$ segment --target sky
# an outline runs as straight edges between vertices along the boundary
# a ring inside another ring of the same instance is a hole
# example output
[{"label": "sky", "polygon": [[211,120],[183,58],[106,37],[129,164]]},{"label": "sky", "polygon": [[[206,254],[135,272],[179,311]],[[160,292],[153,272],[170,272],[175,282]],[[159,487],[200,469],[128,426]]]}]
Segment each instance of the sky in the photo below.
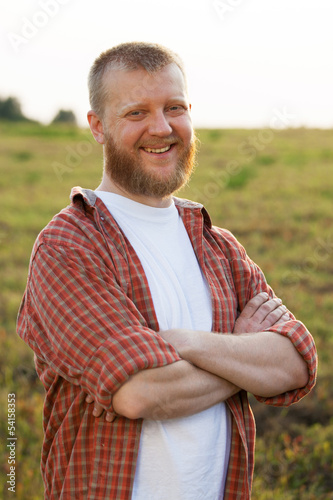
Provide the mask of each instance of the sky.
[{"label": "sky", "polygon": [[25,115],[46,124],[52,120],[60,108],[73,110],[81,126],[87,126],[86,115],[89,108],[87,85],[87,75],[94,60],[103,51],[117,44],[130,41],[148,41],[163,44],[177,52],[184,61],[188,79],[193,121],[195,128],[259,128],[276,126],[279,116],[279,126],[299,127],[333,128],[333,4],[332,0],[164,0],[14,0],[9,2],[2,1],[0,8],[1,63],[0,98],[18,97]]}]

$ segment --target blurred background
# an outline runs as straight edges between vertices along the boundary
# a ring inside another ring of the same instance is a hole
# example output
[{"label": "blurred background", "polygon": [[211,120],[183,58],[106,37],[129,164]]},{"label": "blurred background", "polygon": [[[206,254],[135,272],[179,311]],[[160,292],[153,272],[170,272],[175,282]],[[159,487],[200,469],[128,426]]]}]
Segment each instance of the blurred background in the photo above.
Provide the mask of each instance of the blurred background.
[{"label": "blurred background", "polygon": [[171,0],[167,2],[124,0],[120,1],[99,0],[95,2],[74,0],[13,0],[1,8],[2,73],[0,83],[0,96],[7,97],[12,94],[20,99],[24,114],[45,123],[50,122],[60,108],[71,108],[77,116],[79,124],[85,126],[88,103],[86,84],[87,73],[93,61],[99,53],[121,42],[141,40],[162,43],[179,53],[185,62],[193,107],[193,119],[196,127],[261,127],[269,125],[273,108],[285,106],[293,116],[293,126],[333,127],[331,90],[333,86],[332,56],[333,42],[332,28],[333,6],[331,0],[301,0],[270,2],[263,0]]},{"label": "blurred background", "polygon": [[[197,168],[189,186],[178,194],[204,203],[216,224],[232,231],[263,270],[270,284],[294,314],[306,324],[315,337],[320,359],[318,382],[314,391],[298,404],[286,409],[270,408],[252,401],[257,423],[257,448],[253,498],[261,500],[280,499],[333,500],[333,377],[332,373],[333,265],[332,187],[333,183],[333,110],[332,93],[333,5],[330,0],[301,0],[270,2],[263,0],[190,0],[162,2],[127,0],[121,2],[101,0],[13,0],[1,6],[0,24],[2,68],[0,82],[0,265],[1,272],[0,309],[0,430],[5,442],[8,435],[7,394],[16,394],[16,499],[37,500],[43,497],[39,467],[42,432],[43,389],[35,374],[32,352],[15,334],[16,315],[25,287],[30,253],[37,234],[68,202],[71,187],[78,185],[94,189],[99,183],[102,167],[102,152],[87,129],[86,114],[88,109],[87,74],[92,63],[99,53],[119,43],[136,40],[158,42],[171,48],[182,57],[187,71],[193,121],[201,143]],[[9,470],[8,450],[0,448],[0,497],[13,498],[6,482]]]}]

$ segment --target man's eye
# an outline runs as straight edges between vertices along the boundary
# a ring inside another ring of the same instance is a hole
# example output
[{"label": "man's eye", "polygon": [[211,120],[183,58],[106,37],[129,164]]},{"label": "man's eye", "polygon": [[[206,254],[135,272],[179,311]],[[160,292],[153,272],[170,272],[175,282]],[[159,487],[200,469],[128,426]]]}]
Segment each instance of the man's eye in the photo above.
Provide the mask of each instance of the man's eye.
[{"label": "man's eye", "polygon": [[142,113],[139,111],[133,111],[128,114],[131,116],[138,116]]},{"label": "man's eye", "polygon": [[169,111],[176,114],[181,113],[182,113],[187,109],[184,106],[180,105],[174,105],[169,107]]}]

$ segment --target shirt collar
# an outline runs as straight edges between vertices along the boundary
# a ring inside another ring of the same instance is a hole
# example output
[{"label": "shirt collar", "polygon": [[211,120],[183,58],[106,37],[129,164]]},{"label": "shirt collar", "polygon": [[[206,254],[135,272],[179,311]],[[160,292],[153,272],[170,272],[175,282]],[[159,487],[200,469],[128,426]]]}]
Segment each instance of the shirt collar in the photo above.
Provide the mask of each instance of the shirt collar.
[{"label": "shirt collar", "polygon": [[[77,187],[72,188],[70,198],[73,205],[78,202],[81,202],[84,206],[85,209],[91,209],[95,208],[97,197],[96,193],[89,189],[84,189],[79,186],[75,186]],[[189,211],[201,211],[202,215],[204,219],[204,223],[210,228],[212,227],[211,219],[208,213],[202,204],[185,199],[181,198],[173,197],[175,204],[181,215]]]},{"label": "shirt collar", "polygon": [[197,202],[196,202],[186,199],[181,198],[173,197],[175,204],[178,209],[180,213],[189,211],[200,211],[203,217],[205,225],[207,225],[210,229],[212,226],[212,222],[210,217],[207,211],[203,205]]}]

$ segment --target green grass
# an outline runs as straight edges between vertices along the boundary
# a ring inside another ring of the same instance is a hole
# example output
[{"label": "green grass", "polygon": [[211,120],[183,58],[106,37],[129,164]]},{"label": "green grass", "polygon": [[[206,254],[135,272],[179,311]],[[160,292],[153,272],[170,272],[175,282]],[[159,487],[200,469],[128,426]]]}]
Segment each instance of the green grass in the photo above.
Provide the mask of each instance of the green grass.
[{"label": "green grass", "polygon": [[[318,385],[311,395],[289,409],[270,408],[253,401],[258,433],[253,498],[257,500],[302,499],[332,499],[333,427],[332,322],[333,300],[333,217],[332,213],[333,159],[333,130],[290,129],[265,133],[272,139],[264,144],[259,138],[264,137],[259,130],[199,130],[198,135],[201,142],[197,168],[189,186],[182,190],[178,195],[202,202],[210,212],[214,224],[230,229],[245,247],[250,257],[260,265],[274,289],[296,316],[306,324],[315,337],[320,359]],[[7,393],[15,393],[17,404],[17,489],[15,499],[38,500],[43,497],[39,465],[42,436],[41,417],[44,390],[35,375],[31,350],[15,335],[16,316],[25,286],[31,249],[36,236],[56,212],[68,204],[71,186],[79,185],[93,189],[100,183],[103,153],[88,131],[69,127],[47,127],[26,123],[20,124],[0,123],[0,159],[1,165],[0,188],[0,254],[1,276],[0,307],[0,413],[1,436],[7,437]],[[7,451],[2,447],[0,454],[2,483],[0,489],[3,498],[12,498],[3,479],[8,472]],[[257,140],[257,149],[249,146],[252,140]]]}]

